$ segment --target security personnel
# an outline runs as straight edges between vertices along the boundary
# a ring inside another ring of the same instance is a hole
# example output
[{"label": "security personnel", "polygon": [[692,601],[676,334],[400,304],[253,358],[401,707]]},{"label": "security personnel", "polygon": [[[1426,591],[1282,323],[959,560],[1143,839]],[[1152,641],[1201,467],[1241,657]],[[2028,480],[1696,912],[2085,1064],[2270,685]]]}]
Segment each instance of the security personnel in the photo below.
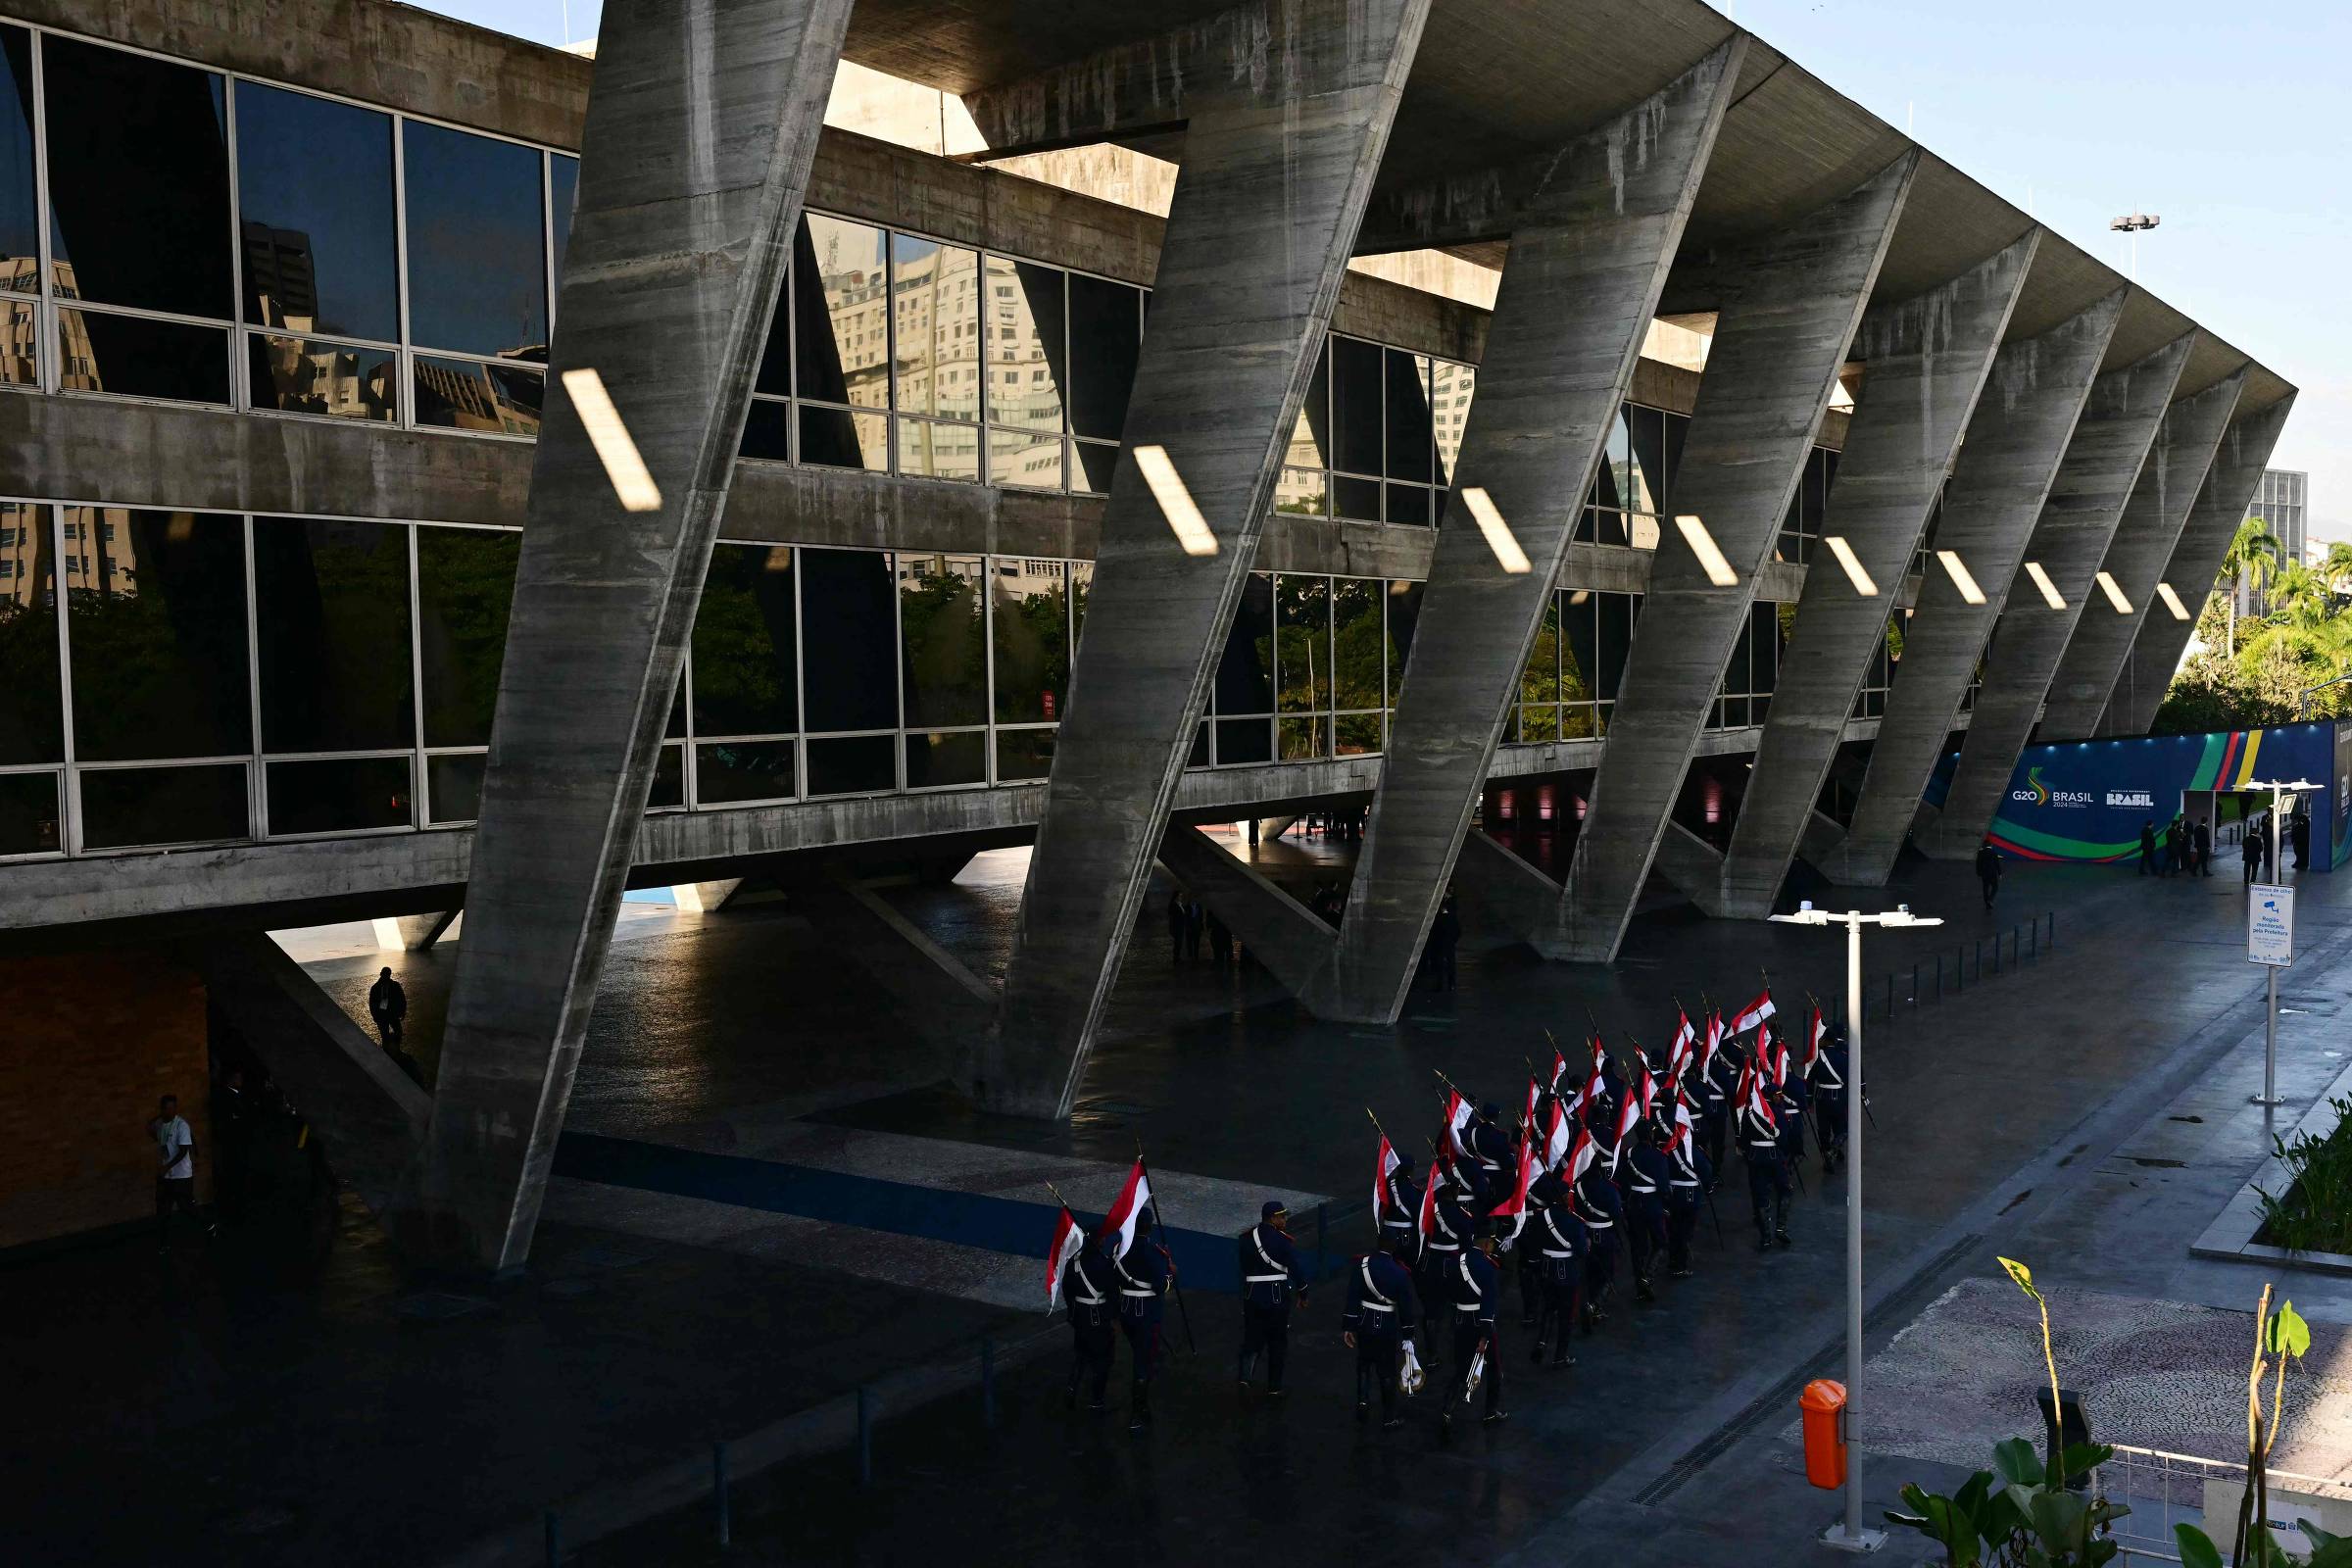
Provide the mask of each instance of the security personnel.
[{"label": "security personnel", "polygon": [[1442,1430],[1451,1432],[1453,1405],[1466,1396],[1468,1373],[1481,1351],[1486,1355],[1482,1373],[1485,1386],[1484,1421],[1492,1425],[1507,1418],[1501,1406],[1502,1372],[1497,1321],[1502,1280],[1494,1260],[1497,1243],[1492,1230],[1482,1225],[1475,1242],[1456,1255],[1447,1273],[1448,1298],[1453,1311],[1452,1352],[1457,1371],[1446,1383],[1440,1417]]},{"label": "security personnel", "polygon": [[1570,1347],[1577,1318],[1584,1261],[1592,1244],[1578,1216],[1568,1183],[1548,1171],[1530,1187],[1530,1204],[1535,1207],[1517,1245],[1534,1263],[1540,1306],[1531,1346],[1531,1360],[1542,1365],[1545,1331],[1551,1334],[1553,1368],[1576,1365]]},{"label": "security personnel", "polygon": [[1065,1396],[1065,1408],[1075,1409],[1081,1380],[1090,1380],[1090,1409],[1099,1412],[1105,1409],[1105,1391],[1115,1353],[1116,1283],[1111,1261],[1102,1250],[1100,1230],[1088,1235],[1080,1249],[1064,1266],[1061,1287],[1073,1333],[1073,1361]]},{"label": "security personnel", "polygon": [[1771,1115],[1761,1112],[1754,1103],[1741,1103],[1737,1120],[1740,1152],[1746,1162],[1753,1216],[1759,1239],[1759,1250],[1769,1250],[1776,1237],[1784,1245],[1789,1245],[1787,1217],[1790,1186],[1779,1129]]},{"label": "security personnel", "polygon": [[1809,1072],[1816,1136],[1822,1151],[1824,1174],[1835,1171],[1843,1158],[1846,1129],[1846,1071],[1848,1059],[1842,1031],[1829,1031]]},{"label": "security personnel", "polygon": [[1410,1155],[1399,1153],[1397,1166],[1383,1178],[1383,1217],[1381,1223],[1382,1249],[1397,1256],[1409,1256],[1416,1233],[1421,1185],[1415,1179],[1414,1161]]},{"label": "security personnel", "polygon": [[1681,1137],[1671,1128],[1662,1130],[1662,1141],[1670,1168],[1667,1197],[1667,1241],[1669,1276],[1676,1278],[1690,1278],[1691,1248],[1700,1201],[1713,1185],[1713,1165],[1691,1138]]},{"label": "security personnel", "polygon": [[1119,1293],[1119,1324],[1131,1351],[1131,1430],[1142,1430],[1151,1423],[1150,1387],[1159,1354],[1164,1298],[1176,1273],[1172,1261],[1163,1250],[1145,1239],[1153,1215],[1148,1208],[1141,1217],[1137,1241],[1111,1262]]},{"label": "security personnel", "polygon": [[1659,1146],[1655,1121],[1645,1120],[1630,1133],[1622,1176],[1626,1205],[1627,1236],[1638,1299],[1646,1303],[1655,1299],[1651,1279],[1655,1265],[1668,1241],[1665,1203],[1672,1177],[1671,1163]]},{"label": "security personnel", "polygon": [[1573,1187],[1574,1212],[1588,1233],[1590,1245],[1586,1253],[1581,1320],[1588,1335],[1607,1317],[1606,1302],[1614,1283],[1619,1220],[1623,1214],[1623,1201],[1601,1161],[1596,1157]]},{"label": "security personnel", "polygon": [[1261,1348],[1268,1364],[1265,1392],[1270,1397],[1282,1397],[1290,1315],[1294,1299],[1302,1304],[1308,1295],[1305,1280],[1298,1268],[1293,1243],[1287,1229],[1289,1210],[1279,1200],[1268,1200],[1261,1206],[1261,1222],[1241,1234],[1238,1246],[1239,1274],[1243,1287],[1243,1331],[1238,1381],[1245,1392],[1250,1387]]},{"label": "security personnel", "polygon": [[1420,1301],[1427,1331],[1423,1338],[1427,1369],[1434,1375],[1438,1364],[1439,1347],[1446,1342],[1440,1332],[1440,1317],[1448,1301],[1452,1272],[1475,1228],[1469,1212],[1462,1204],[1456,1187],[1449,1183],[1440,1186],[1432,1209],[1434,1229],[1423,1239],[1419,1274]]},{"label": "security personnel", "polygon": [[1404,1421],[1397,1409],[1400,1359],[1405,1347],[1412,1344],[1418,1310],[1411,1275],[1396,1250],[1382,1250],[1355,1258],[1350,1274],[1343,1321],[1345,1345],[1356,1351],[1356,1418],[1367,1419],[1373,1386],[1377,1383],[1384,1430],[1400,1427]]}]

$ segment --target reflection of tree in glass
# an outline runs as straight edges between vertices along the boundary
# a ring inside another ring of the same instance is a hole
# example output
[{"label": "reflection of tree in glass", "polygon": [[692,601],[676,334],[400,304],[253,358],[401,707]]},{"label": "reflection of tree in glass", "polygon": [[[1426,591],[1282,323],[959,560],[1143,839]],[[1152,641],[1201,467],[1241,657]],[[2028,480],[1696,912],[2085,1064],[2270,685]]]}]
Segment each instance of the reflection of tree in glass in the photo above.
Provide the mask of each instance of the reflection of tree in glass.
[{"label": "reflection of tree in glass", "polygon": [[902,637],[907,683],[906,723],[910,726],[937,724],[978,724],[986,722],[983,622],[976,583],[956,572],[937,572],[901,585]]},{"label": "reflection of tree in glass", "polygon": [[696,730],[699,735],[781,734],[796,731],[798,695],[794,636],[793,582],[790,548],[721,544],[715,548],[692,633],[692,681]]},{"label": "reflection of tree in glass", "polygon": [[519,542],[519,533],[425,526],[418,529],[419,595],[426,745],[433,746],[485,745],[489,739],[507,632]]},{"label": "reflection of tree in glass", "polygon": [[1069,656],[1065,597],[1059,592],[1026,594],[1017,599],[1000,594],[994,618],[994,664],[997,719],[1004,722],[1028,722],[1061,718],[1067,684]]},{"label": "reflection of tree in glass", "polygon": [[1382,667],[1385,655],[1382,608],[1383,584],[1371,581],[1342,581],[1336,584],[1334,675],[1336,679],[1336,707],[1340,710],[1379,710],[1383,701]]},{"label": "reflection of tree in glass", "polygon": [[90,760],[117,760],[240,755],[251,751],[242,526],[234,516],[71,508],[67,524],[91,551],[92,569],[84,575],[105,587],[69,587],[68,604],[77,755]]}]

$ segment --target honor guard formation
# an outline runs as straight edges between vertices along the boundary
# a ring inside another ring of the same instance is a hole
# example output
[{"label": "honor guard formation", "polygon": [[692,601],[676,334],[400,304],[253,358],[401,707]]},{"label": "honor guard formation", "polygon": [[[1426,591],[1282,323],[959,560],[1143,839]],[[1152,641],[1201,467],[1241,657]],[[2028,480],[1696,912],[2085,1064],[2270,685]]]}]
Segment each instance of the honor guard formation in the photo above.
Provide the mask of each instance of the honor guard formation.
[{"label": "honor guard formation", "polygon": [[[1531,1069],[1518,1114],[1506,1123],[1497,1102],[1476,1101],[1441,1074],[1440,1123],[1425,1173],[1380,1130],[1372,1196],[1380,1244],[1346,1266],[1343,1342],[1356,1353],[1356,1418],[1368,1421],[1376,1400],[1384,1430],[1404,1425],[1401,1400],[1437,1382],[1441,1431],[1475,1397],[1488,1424],[1505,1420],[1500,1334],[1506,1256],[1511,1257],[1531,1364],[1556,1370],[1576,1365],[1571,1342],[1609,1321],[1621,1248],[1637,1301],[1657,1300],[1657,1274],[1688,1278],[1702,1203],[1710,1209],[1729,1141],[1746,1169],[1751,1217],[1760,1252],[1789,1246],[1789,1198],[1807,1157],[1807,1125],[1826,1174],[1843,1159],[1849,1071],[1842,1037],[1810,1005],[1799,1050],[1775,1037],[1770,986],[1730,1018],[1709,1007],[1702,1030],[1680,1007],[1667,1051],[1610,1054],[1595,1026],[1581,1071],[1555,1047],[1547,1076]],[[1068,1309],[1074,1348],[1065,1400],[1103,1411],[1119,1336],[1129,1345],[1131,1429],[1147,1428],[1164,1306],[1178,1282],[1163,1235],[1156,1237],[1149,1175],[1140,1155],[1102,1224],[1088,1233],[1063,1203],[1047,1265],[1049,1302]],[[1237,1380],[1246,1395],[1282,1398],[1292,1315],[1310,1295],[1282,1202],[1270,1201],[1237,1243],[1243,1324]]]}]

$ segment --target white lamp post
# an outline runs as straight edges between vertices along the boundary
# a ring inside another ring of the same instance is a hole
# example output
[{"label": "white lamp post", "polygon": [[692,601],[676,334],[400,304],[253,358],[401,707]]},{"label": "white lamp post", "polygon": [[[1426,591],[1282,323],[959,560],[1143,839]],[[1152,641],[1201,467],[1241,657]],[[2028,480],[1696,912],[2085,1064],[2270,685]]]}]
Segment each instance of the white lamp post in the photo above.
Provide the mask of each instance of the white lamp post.
[{"label": "white lamp post", "polygon": [[[1845,1418],[1849,1435],[1863,1372],[1862,1234],[1862,1147],[1864,1077],[1862,1046],[1862,927],[1939,927],[1941,918],[1913,916],[1906,904],[1886,912],[1846,911],[1839,913],[1815,908],[1807,900],[1795,913],[1770,916],[1774,922],[1817,926],[1842,925],[1846,929],[1848,957],[1846,1041],[1848,1054],[1846,1094],[1847,1211],[1847,1363]],[[1861,1471],[1858,1453],[1848,1437],[1845,1518],[1825,1531],[1824,1542],[1835,1548],[1860,1552],[1878,1550],[1886,1541],[1885,1531],[1864,1528]]]},{"label": "white lamp post", "polygon": [[[2250,956],[2267,965],[2266,1055],[2265,1085],[2261,1095],[2250,1097],[2251,1102],[2273,1107],[2283,1102],[2276,1089],[2277,1018],[2278,1014],[2278,969],[2291,959],[2291,918],[2285,928],[2289,936],[2278,956],[2259,956],[2253,953],[2250,935]],[[2249,782],[2242,788],[2252,791],[2268,791],[2273,797],[2271,815],[2273,886],[2283,887],[2285,872],[2282,860],[2287,803],[2295,797],[2319,792],[2326,787],[2299,779],[2292,782]],[[2264,890],[2264,884],[2249,889],[2250,896]],[[2248,912],[2250,922],[2254,911],[2250,901]],[[2291,903],[2284,911],[2291,917]]]}]

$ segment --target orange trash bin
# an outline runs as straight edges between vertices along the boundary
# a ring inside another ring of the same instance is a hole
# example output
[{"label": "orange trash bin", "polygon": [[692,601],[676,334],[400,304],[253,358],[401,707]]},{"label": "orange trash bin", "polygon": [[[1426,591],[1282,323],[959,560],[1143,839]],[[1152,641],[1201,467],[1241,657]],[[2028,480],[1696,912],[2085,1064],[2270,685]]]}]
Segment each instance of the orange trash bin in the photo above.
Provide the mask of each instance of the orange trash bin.
[{"label": "orange trash bin", "polygon": [[1810,1485],[1823,1490],[1838,1490],[1846,1483],[1846,1449],[1841,1424],[1846,1404],[1846,1391],[1841,1383],[1824,1378],[1808,1384],[1800,1396],[1806,1475]]}]

